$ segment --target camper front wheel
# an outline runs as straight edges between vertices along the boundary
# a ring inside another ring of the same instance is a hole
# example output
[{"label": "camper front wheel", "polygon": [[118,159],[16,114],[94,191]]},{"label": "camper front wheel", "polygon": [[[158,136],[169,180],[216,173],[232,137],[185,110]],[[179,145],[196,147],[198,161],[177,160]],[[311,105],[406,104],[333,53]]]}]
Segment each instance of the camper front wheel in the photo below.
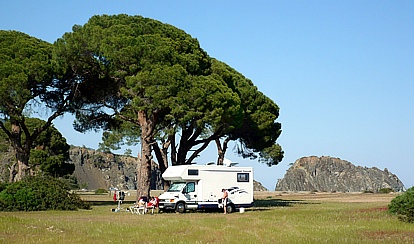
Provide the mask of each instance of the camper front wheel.
[{"label": "camper front wheel", "polygon": [[179,202],[178,204],[177,202],[176,208],[176,212],[180,213],[184,213],[186,211],[185,207],[185,203],[181,202]]}]

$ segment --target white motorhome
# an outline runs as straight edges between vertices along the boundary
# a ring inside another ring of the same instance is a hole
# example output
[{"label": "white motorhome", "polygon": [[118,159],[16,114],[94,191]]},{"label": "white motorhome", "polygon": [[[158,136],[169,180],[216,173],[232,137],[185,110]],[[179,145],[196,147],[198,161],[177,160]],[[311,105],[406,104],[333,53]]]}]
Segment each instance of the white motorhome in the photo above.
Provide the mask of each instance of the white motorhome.
[{"label": "white motorhome", "polygon": [[221,165],[192,165],[169,166],[162,176],[166,180],[171,182],[170,188],[165,192],[159,196],[159,209],[162,211],[174,210],[181,213],[185,212],[187,209],[192,210],[205,210],[222,208],[221,199],[223,194],[221,189],[227,189],[229,202],[227,205],[227,212],[229,213],[241,208],[253,207],[253,167],[234,167],[233,164]]}]

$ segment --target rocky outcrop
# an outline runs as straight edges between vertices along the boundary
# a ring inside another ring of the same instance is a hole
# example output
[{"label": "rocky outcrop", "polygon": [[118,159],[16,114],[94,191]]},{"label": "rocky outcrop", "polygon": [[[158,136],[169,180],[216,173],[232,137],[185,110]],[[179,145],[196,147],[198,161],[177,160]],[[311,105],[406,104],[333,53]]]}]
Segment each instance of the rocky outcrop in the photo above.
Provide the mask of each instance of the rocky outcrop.
[{"label": "rocky outcrop", "polygon": [[254,191],[268,191],[268,189],[263,186],[260,182],[254,180],[253,185]]},{"label": "rocky outcrop", "polygon": [[349,162],[338,158],[324,156],[320,157],[312,156],[298,159],[287,171],[283,179],[277,180],[275,191],[304,191],[357,192],[377,192],[381,189],[386,188],[390,188],[396,192],[404,191],[405,189],[403,184],[396,175],[391,173],[387,169],[381,170],[375,167],[371,168],[356,166]]},{"label": "rocky outcrop", "polygon": [[[138,163],[136,157],[134,157],[102,152],[82,147],[71,146],[69,153],[70,157],[70,162],[76,166],[73,175],[77,180],[77,184],[82,188],[90,190],[116,188],[126,190],[135,190],[137,187],[137,167]],[[10,165],[13,161],[13,153],[8,152],[6,153],[0,153],[0,182],[7,182],[9,178],[9,169]],[[156,190],[163,190],[163,184],[160,170],[157,163],[153,162],[152,165],[152,170],[151,189]],[[254,190],[257,191],[268,191],[260,182],[254,181]]]},{"label": "rocky outcrop", "polygon": [[[107,189],[113,187],[120,189],[131,190],[136,190],[137,170],[137,158],[134,157],[101,152],[90,149],[79,147],[71,147],[70,152],[70,161],[75,164],[75,170],[74,175],[77,179],[79,185],[91,190],[102,188],[103,189]],[[157,164],[153,161],[152,168],[152,174],[151,189],[155,189],[157,190],[162,189],[161,173],[160,172]]]},{"label": "rocky outcrop", "polygon": [[[70,152],[70,159],[75,165],[75,170],[74,175],[77,179],[80,185],[85,185],[85,188],[92,190],[101,188],[106,189],[113,187],[129,190],[136,189],[137,169],[137,158],[133,157],[100,152],[90,149],[78,147],[71,147]],[[151,189],[159,190],[163,189],[161,174],[157,163],[153,162],[152,167],[152,174]],[[254,191],[268,191],[260,182],[254,181]]]}]

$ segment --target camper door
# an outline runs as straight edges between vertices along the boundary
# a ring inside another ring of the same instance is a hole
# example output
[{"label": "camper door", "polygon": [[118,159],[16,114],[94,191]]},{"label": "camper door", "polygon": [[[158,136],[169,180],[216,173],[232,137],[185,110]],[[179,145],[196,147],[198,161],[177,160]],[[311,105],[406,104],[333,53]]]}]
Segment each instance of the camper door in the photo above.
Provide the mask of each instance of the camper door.
[{"label": "camper door", "polygon": [[196,182],[188,182],[183,190],[183,193],[186,198],[187,198],[187,202],[196,202],[197,200],[197,186]]}]

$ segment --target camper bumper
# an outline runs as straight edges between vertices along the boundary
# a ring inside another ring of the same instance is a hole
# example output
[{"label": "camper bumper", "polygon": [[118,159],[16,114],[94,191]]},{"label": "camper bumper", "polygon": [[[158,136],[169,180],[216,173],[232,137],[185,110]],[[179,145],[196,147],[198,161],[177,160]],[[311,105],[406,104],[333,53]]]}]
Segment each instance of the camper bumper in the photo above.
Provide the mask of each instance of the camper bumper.
[{"label": "camper bumper", "polygon": [[160,202],[159,205],[159,209],[172,210],[174,210],[176,206],[175,202]]}]

